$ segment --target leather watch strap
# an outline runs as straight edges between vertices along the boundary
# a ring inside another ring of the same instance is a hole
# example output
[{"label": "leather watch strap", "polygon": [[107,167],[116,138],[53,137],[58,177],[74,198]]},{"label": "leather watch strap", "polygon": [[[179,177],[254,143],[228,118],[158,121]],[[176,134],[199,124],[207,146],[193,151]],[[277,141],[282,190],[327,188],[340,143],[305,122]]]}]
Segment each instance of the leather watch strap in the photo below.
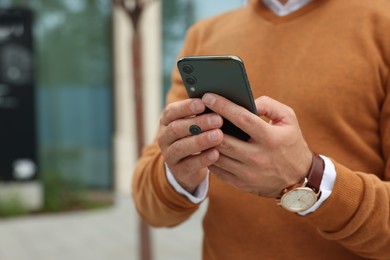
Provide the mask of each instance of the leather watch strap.
[{"label": "leather watch strap", "polygon": [[325,165],[324,161],[318,154],[314,153],[313,154],[313,158],[311,167],[307,176],[307,178],[308,182],[306,186],[310,187],[312,189],[317,193],[320,191],[320,187],[324,172]]}]

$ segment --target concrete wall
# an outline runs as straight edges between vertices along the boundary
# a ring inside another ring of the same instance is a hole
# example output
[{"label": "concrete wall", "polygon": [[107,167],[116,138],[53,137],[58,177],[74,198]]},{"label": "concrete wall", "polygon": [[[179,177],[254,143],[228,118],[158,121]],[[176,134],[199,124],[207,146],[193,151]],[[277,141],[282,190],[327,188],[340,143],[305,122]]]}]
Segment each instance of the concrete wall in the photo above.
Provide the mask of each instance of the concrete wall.
[{"label": "concrete wall", "polygon": [[[130,193],[130,182],[136,160],[136,130],[133,85],[133,80],[131,58],[131,44],[132,28],[129,20],[125,13],[119,8],[114,8],[113,16],[114,42],[114,54],[115,68],[114,75],[116,84],[114,92],[115,96],[115,125],[116,131],[114,136],[115,168],[115,187],[117,191],[125,193]],[[145,92],[143,101],[145,116],[145,142],[150,143],[155,135],[158,126],[161,109],[161,97],[162,89],[161,66],[161,1],[155,1],[147,6],[143,14],[140,26],[141,26],[143,49],[143,63],[144,73],[143,77]]]}]

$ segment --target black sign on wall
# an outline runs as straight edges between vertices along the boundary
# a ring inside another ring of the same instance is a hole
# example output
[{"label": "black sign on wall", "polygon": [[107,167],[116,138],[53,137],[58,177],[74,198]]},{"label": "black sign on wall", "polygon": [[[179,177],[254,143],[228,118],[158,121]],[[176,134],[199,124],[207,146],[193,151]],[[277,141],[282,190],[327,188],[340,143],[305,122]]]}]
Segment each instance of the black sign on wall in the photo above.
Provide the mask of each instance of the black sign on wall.
[{"label": "black sign on wall", "polygon": [[0,181],[22,181],[34,179],[37,175],[37,153],[36,128],[35,111],[34,80],[34,62],[32,32],[32,11],[25,9],[15,8],[13,9],[0,9],[0,121]]}]

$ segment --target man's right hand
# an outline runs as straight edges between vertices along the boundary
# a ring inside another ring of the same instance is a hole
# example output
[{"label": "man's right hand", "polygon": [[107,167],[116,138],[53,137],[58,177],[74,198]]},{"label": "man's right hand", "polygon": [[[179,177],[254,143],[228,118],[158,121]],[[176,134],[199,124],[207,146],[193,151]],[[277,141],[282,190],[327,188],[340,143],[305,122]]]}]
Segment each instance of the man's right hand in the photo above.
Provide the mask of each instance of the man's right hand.
[{"label": "man's right hand", "polygon": [[[214,113],[210,113],[199,115],[206,109],[201,99],[187,99],[169,104],[163,111],[160,121],[160,130],[158,136],[158,142],[165,162],[179,184],[190,193],[193,193],[201,182],[206,178],[208,171],[207,167],[215,163],[219,158],[219,152],[214,147],[222,142],[223,138],[223,132],[219,129],[223,123],[222,117]],[[202,131],[199,135],[192,135],[189,130],[190,125],[196,125],[200,127]]]}]

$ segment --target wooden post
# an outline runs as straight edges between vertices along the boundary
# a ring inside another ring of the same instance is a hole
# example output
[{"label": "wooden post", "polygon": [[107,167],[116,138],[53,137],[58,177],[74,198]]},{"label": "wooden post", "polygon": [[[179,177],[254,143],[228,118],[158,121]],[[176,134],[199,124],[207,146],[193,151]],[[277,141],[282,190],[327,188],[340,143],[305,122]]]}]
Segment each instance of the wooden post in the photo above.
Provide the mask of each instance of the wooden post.
[{"label": "wooden post", "polygon": [[[142,42],[139,24],[142,14],[147,4],[148,4],[156,0],[145,1],[139,0],[132,0],[128,1],[124,0],[113,0],[114,5],[121,7],[125,12],[131,22],[133,30],[131,51],[133,68],[134,94],[136,126],[137,146],[137,157],[140,157],[144,144],[145,137],[144,124],[143,98],[144,92],[143,84],[142,53]],[[139,238],[140,246],[139,250],[141,260],[152,260],[152,255],[150,233],[149,227],[140,219],[139,226]]]}]

